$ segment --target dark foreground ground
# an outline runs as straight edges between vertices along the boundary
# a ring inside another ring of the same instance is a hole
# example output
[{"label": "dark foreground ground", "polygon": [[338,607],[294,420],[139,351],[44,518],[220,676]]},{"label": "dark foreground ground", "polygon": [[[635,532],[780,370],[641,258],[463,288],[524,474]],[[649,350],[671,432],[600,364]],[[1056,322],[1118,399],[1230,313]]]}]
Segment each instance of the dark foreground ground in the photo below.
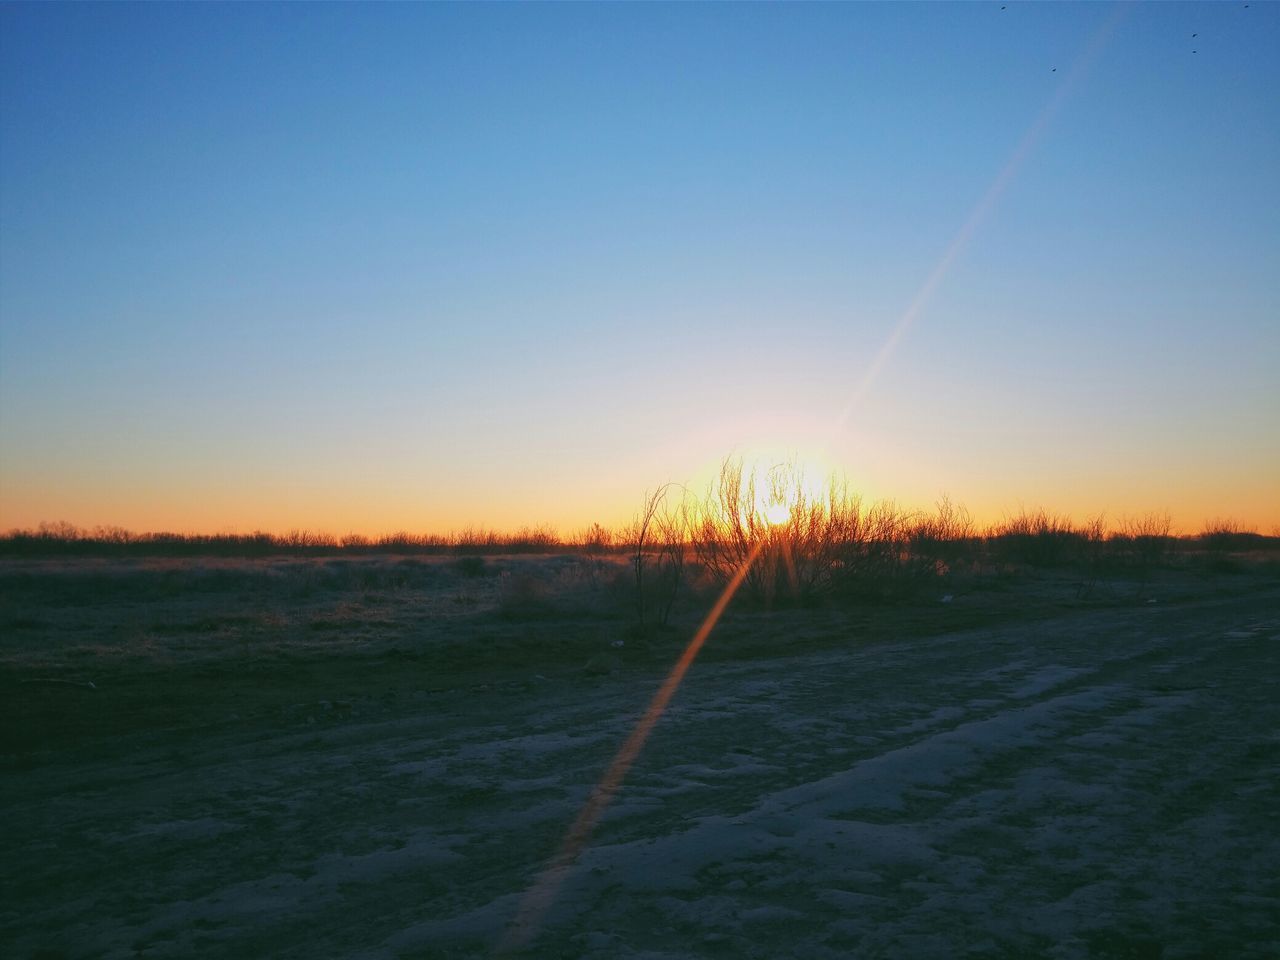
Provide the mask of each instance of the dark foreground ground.
[{"label": "dark foreground ground", "polygon": [[[983,577],[891,607],[732,612],[713,635],[542,923],[530,957],[1280,957],[1280,586],[1271,567],[1244,565],[1231,574],[1169,568],[1148,579],[1083,584],[1067,573]],[[53,561],[0,567],[0,881],[0,953],[2,957],[486,957],[697,622],[691,608],[674,631],[641,635],[628,625],[617,563],[564,558],[488,560]]]}]

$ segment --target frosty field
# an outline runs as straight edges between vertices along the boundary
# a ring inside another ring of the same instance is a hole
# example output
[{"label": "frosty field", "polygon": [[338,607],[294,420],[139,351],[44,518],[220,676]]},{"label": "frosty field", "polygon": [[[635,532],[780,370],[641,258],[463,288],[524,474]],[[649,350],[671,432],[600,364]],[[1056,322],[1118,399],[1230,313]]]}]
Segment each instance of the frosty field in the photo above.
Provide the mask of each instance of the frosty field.
[{"label": "frosty field", "polygon": [[[1069,573],[1004,572],[895,605],[756,610],[731,607],[671,704],[524,953],[541,957],[1259,957],[1280,956],[1280,589],[1273,567],[1247,565],[1232,574],[1166,567],[1148,580],[1083,585]],[[0,816],[4,821],[0,953],[15,957],[491,957],[506,925],[698,622],[707,597],[698,597],[667,631],[637,631],[627,618],[625,560],[575,557],[5,561],[0,567]]]}]

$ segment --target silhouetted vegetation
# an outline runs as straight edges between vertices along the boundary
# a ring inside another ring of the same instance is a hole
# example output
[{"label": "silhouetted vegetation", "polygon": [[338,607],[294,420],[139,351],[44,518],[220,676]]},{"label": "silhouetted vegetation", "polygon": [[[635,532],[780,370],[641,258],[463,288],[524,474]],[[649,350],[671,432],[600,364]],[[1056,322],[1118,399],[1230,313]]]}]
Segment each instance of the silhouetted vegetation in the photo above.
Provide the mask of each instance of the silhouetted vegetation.
[{"label": "silhouetted vegetation", "polygon": [[[618,596],[627,594],[637,624],[666,625],[683,598],[722,588],[746,565],[740,596],[748,605],[801,605],[833,601],[902,601],[928,591],[942,596],[962,583],[1021,570],[1077,571],[1081,578],[1080,597],[1091,595],[1100,578],[1116,574],[1141,584],[1155,570],[1172,563],[1200,563],[1213,572],[1233,572],[1241,553],[1280,550],[1280,537],[1259,534],[1231,520],[1214,520],[1195,536],[1173,536],[1170,514],[1159,511],[1121,519],[1109,528],[1102,515],[1077,525],[1069,517],[1042,509],[1024,510],[980,530],[966,509],[943,496],[931,511],[909,511],[888,500],[867,504],[841,480],[831,477],[818,496],[810,492],[794,464],[779,464],[762,473],[746,471],[741,460],[724,460],[717,480],[700,495],[673,483],[654,489],[632,522],[616,531],[595,523],[565,540],[551,527],[525,527],[511,534],[477,527],[446,535],[399,532],[376,537],[293,530],[282,533],[219,534],[135,533],[112,526],[85,530],[65,523],[42,524],[34,530],[13,530],[0,537],[0,558],[331,557],[333,561],[316,568],[303,586],[324,591],[324,578],[343,578],[342,556],[453,556],[457,572],[470,579],[500,574],[484,556],[550,554],[629,557],[630,583],[610,586]],[[504,579],[502,611],[519,620],[553,613],[540,584]],[[151,590],[243,587],[233,572],[210,571],[200,582],[169,583],[162,572],[151,579]],[[423,572],[391,567],[378,573],[380,581],[390,576],[411,579]],[[90,593],[111,587],[96,581],[81,584]]]},{"label": "silhouetted vegetation", "polygon": [[667,624],[683,585],[688,546],[690,523],[686,499],[677,504],[671,503],[671,495],[678,485],[667,484],[646,495],[642,509],[616,540],[626,545],[631,556],[637,621],[642,628],[651,618],[661,627]]},{"label": "silhouetted vegetation", "polygon": [[137,533],[114,527],[78,528],[68,523],[44,523],[34,530],[12,530],[0,537],[0,556],[32,557],[81,556],[123,557],[128,556],[217,556],[240,557],[396,554],[413,555],[524,554],[578,551],[581,545],[563,541],[550,527],[524,527],[512,534],[470,527],[456,534],[414,534],[404,531],[373,537],[357,534],[340,536],[304,529],[275,534],[260,531],[247,534],[184,534],[165,532]]},{"label": "silhouetted vegetation", "polygon": [[1275,544],[1277,536],[1266,537],[1255,531],[1247,529],[1232,519],[1216,519],[1207,523],[1198,537],[1199,543],[1206,549],[1216,554],[1264,549]]}]

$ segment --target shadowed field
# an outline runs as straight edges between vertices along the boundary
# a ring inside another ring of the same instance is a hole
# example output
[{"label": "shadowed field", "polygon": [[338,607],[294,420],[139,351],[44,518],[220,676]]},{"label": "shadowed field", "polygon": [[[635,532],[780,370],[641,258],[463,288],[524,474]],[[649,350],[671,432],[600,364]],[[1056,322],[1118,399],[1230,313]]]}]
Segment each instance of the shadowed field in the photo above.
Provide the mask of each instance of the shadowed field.
[{"label": "shadowed field", "polygon": [[[1001,566],[892,602],[730,607],[579,861],[528,954],[557,957],[847,956],[1268,957],[1280,950],[1280,813],[1273,790],[1280,772],[1280,592],[1273,566],[1237,556],[1226,569],[1174,564],[1099,580],[1068,571]],[[4,690],[0,806],[7,830],[0,936],[13,957],[486,956],[710,601],[697,577],[666,628],[636,626],[625,558],[568,556],[9,560],[0,565],[0,684]]]}]

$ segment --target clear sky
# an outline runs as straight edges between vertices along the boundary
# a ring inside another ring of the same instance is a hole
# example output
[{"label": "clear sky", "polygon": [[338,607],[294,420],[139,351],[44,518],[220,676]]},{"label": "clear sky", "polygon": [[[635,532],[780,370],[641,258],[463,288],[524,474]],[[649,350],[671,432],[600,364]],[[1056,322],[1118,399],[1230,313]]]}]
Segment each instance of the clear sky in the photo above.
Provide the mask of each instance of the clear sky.
[{"label": "clear sky", "polygon": [[0,529],[52,521],[208,532],[309,527],[339,533],[622,521],[659,482],[701,480],[725,454],[777,450],[838,467],[867,496],[926,506],[946,491],[984,520],[1039,504],[1077,516],[1168,510],[1181,530],[1227,515],[1269,532],[1280,518],[1280,5],[1264,3],[1114,5],[1007,3],[800,5],[0,5]]}]

